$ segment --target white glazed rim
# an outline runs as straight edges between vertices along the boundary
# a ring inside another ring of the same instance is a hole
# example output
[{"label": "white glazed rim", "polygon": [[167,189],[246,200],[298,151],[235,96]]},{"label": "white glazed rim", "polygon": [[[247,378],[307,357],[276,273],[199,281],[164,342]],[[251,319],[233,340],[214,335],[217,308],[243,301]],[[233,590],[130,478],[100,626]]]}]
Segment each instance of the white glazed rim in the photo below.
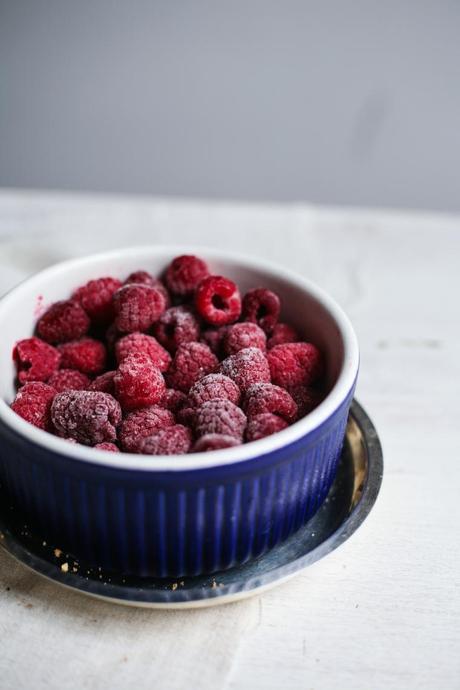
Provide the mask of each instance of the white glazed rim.
[{"label": "white glazed rim", "polygon": [[319,406],[305,417],[284,430],[266,438],[240,446],[204,453],[170,456],[151,456],[95,450],[82,445],[72,444],[35,427],[13,412],[4,400],[0,398],[0,418],[7,426],[29,441],[51,451],[80,461],[108,466],[118,469],[152,471],[175,471],[192,470],[232,464],[245,461],[273,452],[298,440],[324,423],[342,404],[350,392],[357,376],[359,364],[359,350],[356,335],[350,321],[341,308],[330,296],[312,282],[267,261],[233,253],[196,246],[155,245],[134,247],[96,254],[59,263],[31,276],[9,292],[0,300],[0,329],[4,311],[22,292],[36,284],[38,290],[43,277],[58,279],[63,272],[83,265],[116,259],[121,256],[132,257],[137,256],[144,261],[150,256],[164,255],[165,259],[182,254],[198,254],[208,260],[230,260],[243,266],[269,273],[308,292],[330,313],[338,328],[344,345],[344,358],[341,370],[333,389]]}]

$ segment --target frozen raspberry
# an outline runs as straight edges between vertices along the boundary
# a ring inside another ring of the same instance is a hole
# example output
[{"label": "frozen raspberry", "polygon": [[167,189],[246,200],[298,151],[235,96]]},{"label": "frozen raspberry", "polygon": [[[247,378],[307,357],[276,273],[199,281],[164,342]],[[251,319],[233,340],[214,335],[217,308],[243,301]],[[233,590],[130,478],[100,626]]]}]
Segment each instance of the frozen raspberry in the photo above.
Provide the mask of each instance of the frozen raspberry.
[{"label": "frozen raspberry", "polygon": [[179,409],[176,413],[176,418],[179,423],[192,429],[194,429],[196,417],[196,409],[188,405],[185,405]]},{"label": "frozen raspberry", "polygon": [[156,455],[178,455],[188,453],[191,446],[192,438],[190,430],[183,425],[177,424],[164,429],[153,436],[148,437],[142,441],[140,448],[141,454]]},{"label": "frozen raspberry", "polygon": [[101,450],[102,450],[119,453],[120,451],[118,447],[113,443],[109,442],[103,442],[95,445],[94,448]]},{"label": "frozen raspberry", "polygon": [[114,324],[118,330],[123,333],[132,333],[138,331],[142,332],[147,331],[154,322],[158,319],[165,309],[166,304],[164,295],[158,288],[140,284],[130,284],[122,287],[115,293],[113,298],[116,317]]},{"label": "frozen raspberry", "polygon": [[246,416],[243,411],[229,400],[214,399],[204,403],[196,410],[195,429],[197,436],[203,436],[207,434],[220,434],[234,436],[237,438],[242,439],[246,425]]},{"label": "frozen raspberry", "polygon": [[207,374],[212,372],[218,365],[217,358],[206,345],[200,343],[194,342],[184,344],[179,346],[167,375],[169,387],[181,390],[186,393],[194,383]]},{"label": "frozen raspberry", "polygon": [[102,392],[107,393],[115,397],[115,391],[114,378],[117,371],[107,371],[94,379],[90,384],[88,388],[89,390]]},{"label": "frozen raspberry", "polygon": [[270,337],[267,342],[267,349],[271,349],[277,345],[289,343],[298,342],[300,337],[297,331],[292,327],[288,324],[284,323],[277,323],[274,328]]},{"label": "frozen raspberry", "polygon": [[298,407],[297,419],[304,417],[319,405],[323,398],[321,392],[312,387],[299,385],[289,388],[289,393],[295,401]]},{"label": "frozen raspberry", "polygon": [[225,336],[228,326],[223,326],[219,328],[209,328],[201,332],[201,342],[209,346],[209,347],[218,357],[221,355],[223,340]]},{"label": "frozen raspberry", "polygon": [[238,323],[228,327],[223,339],[223,348],[226,355],[231,355],[243,349],[250,347],[255,347],[265,352],[267,339],[265,333],[257,324],[248,322]]},{"label": "frozen raspberry", "polygon": [[264,354],[257,348],[246,348],[225,359],[220,365],[219,372],[231,378],[237,385],[241,391],[245,391],[252,385],[256,383],[270,383],[270,372],[267,360]]},{"label": "frozen raspberry", "polygon": [[166,308],[170,307],[170,302],[171,302],[169,294],[164,284],[159,280],[155,278],[149,273],[146,271],[140,270],[130,274],[126,280],[124,284],[130,284],[134,283],[148,285],[157,288],[164,295]]},{"label": "frozen raspberry", "polygon": [[181,297],[190,296],[195,290],[197,286],[209,273],[208,267],[204,261],[195,256],[184,255],[175,258],[167,268],[165,276],[165,281],[168,288],[173,294]]},{"label": "frozen raspberry", "polygon": [[189,403],[192,407],[197,408],[205,402],[214,399],[224,399],[229,400],[234,404],[238,405],[240,398],[240,390],[233,380],[222,374],[208,374],[195,383],[190,390],[188,398]]},{"label": "frozen raspberry", "polygon": [[166,310],[161,316],[153,328],[153,333],[161,344],[171,352],[175,352],[180,345],[189,342],[197,341],[199,339],[200,329],[198,321],[191,311],[185,307],[181,306],[177,306]]},{"label": "frozen raspberry", "polygon": [[282,387],[287,388],[299,385],[310,385],[320,378],[323,370],[322,357],[320,351],[312,343],[300,342],[298,343],[290,343],[276,346],[268,352],[267,357],[273,383]]},{"label": "frozen raspberry", "polygon": [[90,319],[79,303],[71,300],[61,301],[52,304],[39,320],[37,324],[37,331],[39,336],[46,341],[53,344],[66,342],[80,338],[86,334],[90,326]]},{"label": "frozen raspberry", "polygon": [[269,412],[277,415],[289,422],[293,422],[297,416],[297,404],[288,392],[284,389],[278,386],[268,383],[257,383],[248,388],[246,392],[243,404],[243,408],[247,416],[251,418],[262,413]]},{"label": "frozen raspberry", "polygon": [[51,418],[58,435],[67,438],[74,438],[77,442],[87,445],[93,445],[107,441],[112,443],[116,438],[117,434],[116,429],[122,418],[120,405],[113,397],[105,393],[89,391],[69,391],[56,394],[51,407]]},{"label": "frozen raspberry", "polygon": [[146,355],[142,353],[138,353],[127,356],[120,364],[114,377],[114,381],[116,396],[124,410],[130,410],[144,407],[158,403],[161,399],[165,390],[165,384],[164,379],[159,369],[155,367],[150,358]]},{"label": "frozen raspberry", "polygon": [[100,373],[105,369],[106,363],[106,349],[103,343],[92,338],[86,337],[78,340],[70,342],[57,346],[61,356],[61,368],[74,369],[89,375],[95,375]]},{"label": "frozen raspberry", "polygon": [[251,417],[248,421],[246,432],[246,441],[248,442],[255,441],[278,432],[288,427],[288,423],[285,420],[278,416],[269,412],[265,412]]},{"label": "frozen raspberry", "polygon": [[71,298],[80,304],[93,322],[98,324],[102,323],[106,324],[112,320],[114,315],[112,298],[115,292],[120,288],[122,284],[120,280],[110,277],[105,277],[94,280],[91,280],[83,286],[77,289]]},{"label": "frozen raspberry", "polygon": [[115,345],[115,354],[117,362],[120,363],[129,355],[135,353],[141,353],[145,354],[150,358],[152,362],[161,372],[165,372],[169,367],[172,360],[170,355],[159,343],[154,337],[141,333],[131,333],[118,340]]},{"label": "frozen raspberry", "polygon": [[12,410],[28,422],[41,429],[49,431],[51,423],[50,412],[52,402],[57,392],[50,386],[42,382],[28,382],[20,389],[11,405]]},{"label": "frozen raspberry", "polygon": [[33,337],[19,341],[16,345],[13,351],[13,358],[16,364],[18,375],[18,379],[21,384],[31,381],[47,381],[52,374],[57,370],[61,360],[61,356],[57,349],[36,337]]},{"label": "frozen raspberry", "polygon": [[243,300],[243,320],[256,323],[263,329],[265,333],[270,334],[273,330],[278,320],[280,312],[280,298],[273,292],[265,288],[255,288],[246,293]]},{"label": "frozen raspberry", "polygon": [[201,281],[196,290],[195,297],[195,304],[198,314],[208,323],[215,326],[221,326],[237,321],[241,313],[241,299],[239,291],[235,283],[227,278],[220,276],[208,276]]},{"label": "frozen raspberry", "polygon": [[163,429],[171,426],[175,424],[174,415],[168,410],[157,405],[153,405],[148,407],[134,411],[128,414],[122,423],[119,432],[120,442],[124,452],[139,453],[142,440],[149,436],[154,435]]},{"label": "frozen raspberry", "polygon": [[87,390],[90,384],[90,380],[89,377],[79,371],[72,369],[61,369],[53,374],[48,381],[48,384],[54,388],[56,392],[62,392],[72,390]]},{"label": "frozen raspberry", "polygon": [[166,389],[161,400],[159,404],[162,407],[169,410],[174,413],[178,412],[182,408],[188,403],[186,394],[181,391],[174,389],[170,388]]},{"label": "frozen raspberry", "polygon": [[192,448],[192,452],[206,452],[237,446],[241,444],[241,441],[237,438],[233,436],[213,433],[214,434],[207,434],[198,439]]}]

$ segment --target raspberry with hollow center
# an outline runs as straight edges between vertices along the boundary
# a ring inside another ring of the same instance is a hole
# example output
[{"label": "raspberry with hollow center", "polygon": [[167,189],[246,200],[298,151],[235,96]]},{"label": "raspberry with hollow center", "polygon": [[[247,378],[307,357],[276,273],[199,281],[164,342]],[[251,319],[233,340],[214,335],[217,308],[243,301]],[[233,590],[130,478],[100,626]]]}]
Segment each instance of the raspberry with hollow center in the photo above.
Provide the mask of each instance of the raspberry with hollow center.
[{"label": "raspberry with hollow center", "polygon": [[69,391],[56,394],[51,407],[51,415],[52,421],[58,435],[67,438],[71,438],[85,445],[93,445],[107,441],[112,442],[116,440],[117,434],[117,428],[121,421],[122,417],[120,405],[113,397],[105,393],[89,391]]},{"label": "raspberry with hollow center", "polygon": [[162,293],[165,298],[165,305],[167,309],[170,305],[171,300],[167,289],[163,283],[158,279],[154,278],[151,274],[143,270],[132,272],[124,282],[125,285],[134,283],[148,285],[156,288]]},{"label": "raspberry with hollow center", "polygon": [[201,378],[207,374],[215,370],[219,363],[217,358],[206,345],[196,342],[181,344],[177,350],[170,368],[167,374],[167,378],[169,386],[187,393],[192,385]]},{"label": "raspberry with hollow center", "polygon": [[148,356],[152,362],[161,372],[165,372],[169,367],[172,360],[170,355],[154,337],[141,333],[131,333],[118,340],[115,344],[115,356],[118,363],[121,363],[129,355],[135,353],[142,353]]},{"label": "raspberry with hollow center", "polygon": [[177,306],[166,310],[154,325],[153,330],[154,334],[160,343],[171,352],[175,352],[180,345],[189,342],[198,341],[200,333],[200,326],[194,314],[187,308],[183,306]]},{"label": "raspberry with hollow center", "polygon": [[18,391],[14,400],[11,405],[11,409],[29,423],[43,430],[50,430],[51,424],[51,419],[50,415],[51,405],[56,393],[55,389],[48,385],[42,382],[28,382]]},{"label": "raspberry with hollow center", "polygon": [[107,371],[94,379],[89,385],[88,390],[97,391],[108,393],[115,397],[115,391],[114,378],[117,371]]},{"label": "raspberry with hollow center", "polygon": [[86,337],[80,340],[64,343],[57,347],[61,355],[61,367],[67,369],[75,369],[85,374],[92,375],[97,375],[104,371],[106,364],[106,349],[103,343],[92,338]]},{"label": "raspberry with hollow center", "polygon": [[54,388],[56,392],[62,392],[70,390],[87,390],[90,385],[90,378],[83,373],[74,369],[62,369],[55,372],[48,381],[48,384]]},{"label": "raspberry with hollow center", "polygon": [[246,424],[246,416],[242,410],[229,400],[214,399],[204,403],[197,408],[195,418],[195,431],[198,436],[203,436],[207,434],[220,434],[234,436],[242,440]]},{"label": "raspberry with hollow center", "polygon": [[115,324],[116,328],[122,333],[144,332],[148,330],[154,322],[158,319],[165,309],[166,305],[165,297],[157,287],[139,284],[128,284],[116,291],[113,298],[115,313],[116,313]]},{"label": "raspberry with hollow center", "polygon": [[109,442],[103,442],[95,445],[94,448],[111,452],[115,452],[119,453],[120,451],[118,447],[113,443]]},{"label": "raspberry with hollow center", "polygon": [[16,345],[13,351],[13,358],[16,364],[18,375],[18,380],[22,384],[32,381],[39,381],[46,382],[59,367],[61,356],[57,349],[37,337],[32,337],[19,341]]},{"label": "raspberry with hollow center", "polygon": [[289,393],[295,401],[298,407],[298,412],[297,419],[303,417],[309,413],[319,405],[323,398],[323,397],[320,391],[312,387],[299,385],[289,388]]},{"label": "raspberry with hollow center", "polygon": [[59,301],[51,305],[39,320],[37,324],[37,331],[39,336],[48,343],[56,344],[74,340],[83,337],[87,332],[90,326],[90,319],[80,304],[72,300]]},{"label": "raspberry with hollow center", "polygon": [[256,383],[270,383],[270,372],[268,363],[264,354],[257,348],[246,348],[226,358],[220,365],[219,372],[231,378],[237,385],[241,391],[245,391],[252,385]]},{"label": "raspberry with hollow center", "polygon": [[159,369],[154,366],[150,358],[146,354],[138,353],[127,356],[120,364],[114,377],[114,383],[116,396],[124,410],[131,410],[144,407],[158,403],[164,394],[165,388],[165,384],[163,376]]},{"label": "raspberry with hollow center", "polygon": [[280,417],[272,413],[267,412],[258,414],[248,420],[246,431],[246,441],[248,442],[255,441],[283,430],[288,427],[288,423]]},{"label": "raspberry with hollow center", "polygon": [[111,322],[114,315],[112,298],[115,292],[121,287],[122,283],[120,280],[110,277],[104,277],[90,281],[76,290],[71,298],[80,304],[93,322],[98,324]]},{"label": "raspberry with hollow center", "polygon": [[189,392],[188,401],[192,407],[196,408],[209,400],[216,399],[226,399],[237,405],[238,405],[241,396],[239,388],[233,380],[222,374],[215,373],[206,375],[194,384]]},{"label": "raspberry with hollow center", "polygon": [[273,330],[278,320],[280,312],[280,299],[274,292],[265,288],[256,288],[247,292],[243,300],[243,320],[256,323],[263,329],[265,333],[270,334]]},{"label": "raspberry with hollow center", "polygon": [[276,385],[268,383],[257,383],[248,388],[245,395],[243,403],[243,408],[247,416],[250,418],[262,413],[269,412],[277,415],[289,422],[293,422],[296,418],[298,409],[296,403],[289,393],[284,389]]},{"label": "raspberry with hollow center", "polygon": [[255,347],[265,352],[267,340],[265,333],[257,324],[248,322],[238,323],[228,327],[223,339],[223,348],[226,355],[231,355],[243,349],[250,347]]},{"label": "raspberry with hollow center", "polygon": [[271,349],[277,345],[296,342],[300,341],[300,337],[298,333],[293,327],[286,323],[280,323],[282,322],[276,324],[274,328],[270,337],[267,342],[267,349]]},{"label": "raspberry with hollow center", "polygon": [[220,276],[208,276],[201,281],[196,290],[195,297],[195,306],[198,313],[207,323],[216,326],[226,325],[237,321],[241,313],[241,299],[239,291],[235,283],[227,278]]},{"label": "raspberry with hollow center", "polygon": [[147,437],[154,435],[163,429],[171,426],[175,424],[174,415],[168,410],[157,405],[156,405],[133,411],[127,415],[121,424],[119,432],[120,443],[125,452],[140,453],[141,442]]},{"label": "raspberry with hollow center", "polygon": [[310,343],[303,342],[278,345],[268,351],[267,358],[273,383],[285,388],[289,388],[299,385],[310,385],[320,378],[323,372],[323,365],[321,353],[316,346]]},{"label": "raspberry with hollow center", "polygon": [[195,290],[198,285],[205,277],[209,275],[209,270],[207,265],[204,261],[197,257],[192,255],[182,255],[174,259],[167,268],[165,276],[165,281],[168,288],[173,294],[182,297],[190,296]]},{"label": "raspberry with hollow center", "polygon": [[141,454],[156,455],[178,455],[188,453],[192,442],[192,438],[190,430],[187,427],[177,424],[162,430],[153,436],[145,438],[141,443],[140,450]]},{"label": "raspberry with hollow center", "polygon": [[237,438],[229,435],[217,434],[211,433],[213,434],[207,434],[199,438],[194,445],[191,452],[207,452],[241,445],[241,441]]}]

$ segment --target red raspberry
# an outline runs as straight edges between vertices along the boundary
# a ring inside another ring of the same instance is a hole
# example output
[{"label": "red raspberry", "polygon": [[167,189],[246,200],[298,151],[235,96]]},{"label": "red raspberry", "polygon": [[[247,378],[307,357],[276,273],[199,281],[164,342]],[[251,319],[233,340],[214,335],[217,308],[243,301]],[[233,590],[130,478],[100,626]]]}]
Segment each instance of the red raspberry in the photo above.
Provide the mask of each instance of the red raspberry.
[{"label": "red raspberry", "polygon": [[69,391],[56,394],[51,407],[51,418],[58,435],[67,438],[72,438],[85,445],[93,445],[107,441],[112,443],[117,437],[116,427],[120,424],[122,416],[120,405],[113,397],[105,393],[89,391]]},{"label": "red raspberry", "polygon": [[256,415],[249,419],[246,431],[246,441],[248,442],[255,441],[283,430],[289,425],[285,420],[272,413],[266,412]]},{"label": "red raspberry", "polygon": [[114,377],[114,381],[116,396],[124,410],[130,410],[148,406],[158,403],[161,399],[164,393],[165,385],[164,379],[159,369],[154,366],[150,358],[146,354],[138,353],[127,356],[120,364]]},{"label": "red raspberry", "polygon": [[289,388],[299,385],[310,385],[322,376],[323,366],[321,352],[313,344],[304,342],[299,343],[290,343],[276,346],[268,352],[267,357],[273,383],[285,388]]},{"label": "red raspberry", "polygon": [[162,407],[169,410],[174,413],[178,412],[182,408],[187,404],[187,398],[186,394],[181,391],[170,388],[165,390],[164,394],[159,404]]},{"label": "red raspberry", "polygon": [[219,372],[231,378],[237,385],[241,391],[245,391],[252,385],[256,383],[270,383],[270,372],[267,360],[264,354],[257,348],[246,348],[225,359],[220,365]]},{"label": "red raspberry", "polygon": [[190,390],[188,398],[189,403],[192,407],[197,408],[205,402],[214,399],[226,399],[237,405],[240,399],[240,390],[233,380],[222,374],[208,374],[195,383]]},{"label": "red raspberry", "polygon": [[130,333],[138,331],[142,332],[147,331],[154,322],[158,319],[165,309],[166,304],[164,295],[158,288],[139,284],[130,284],[122,287],[113,295],[114,307],[116,315],[115,324],[116,328],[123,333]]},{"label": "red raspberry", "polygon": [[221,353],[223,340],[225,336],[228,326],[223,326],[219,328],[210,328],[202,331],[201,336],[201,342],[205,344],[219,357]]},{"label": "red raspberry", "polygon": [[90,384],[90,380],[89,377],[79,371],[72,369],[61,369],[53,374],[48,381],[48,384],[54,388],[58,392],[62,392],[70,390],[87,390]]},{"label": "red raspberry", "polygon": [[117,362],[120,363],[129,355],[135,353],[142,353],[147,355],[155,366],[162,372],[166,371],[169,367],[172,360],[170,355],[158,342],[154,337],[141,333],[131,333],[118,340],[115,345],[115,354]]},{"label": "red raspberry", "polygon": [[41,429],[45,430],[49,430],[51,425],[50,411],[52,402],[57,392],[50,386],[42,382],[28,382],[20,389],[11,405],[12,410],[28,422]]},{"label": "red raspberry", "polygon": [[185,307],[181,306],[177,306],[166,310],[161,316],[153,328],[154,334],[160,343],[171,352],[175,352],[180,345],[189,342],[197,341],[199,339],[200,329],[198,321],[191,311]]},{"label": "red raspberry", "polygon": [[148,437],[141,442],[141,454],[156,455],[178,455],[188,453],[191,446],[192,439],[190,430],[179,424],[164,429],[153,436]]},{"label": "red raspberry", "polygon": [[233,436],[220,434],[206,434],[197,440],[193,447],[192,452],[206,452],[237,446],[241,444],[240,440]]},{"label": "red raspberry", "polygon": [[188,405],[184,405],[183,407],[179,409],[176,413],[176,417],[177,421],[183,425],[194,429],[196,417],[196,409]]},{"label": "red raspberry", "polygon": [[300,337],[297,331],[292,327],[288,324],[284,323],[277,323],[274,328],[270,337],[267,342],[267,348],[271,349],[277,345],[289,343],[298,342]]},{"label": "red raspberry", "polygon": [[202,279],[209,275],[209,269],[204,261],[195,256],[184,255],[175,258],[167,268],[165,276],[165,281],[168,288],[174,295],[184,297],[192,294]]},{"label": "red raspberry", "polygon": [[246,416],[243,411],[229,400],[214,399],[204,403],[196,410],[195,429],[197,436],[202,436],[208,434],[220,434],[234,436],[237,438],[242,439],[246,425]]},{"label": "red raspberry", "polygon": [[167,375],[169,386],[182,391],[187,392],[194,383],[207,374],[212,372],[217,366],[218,362],[217,358],[206,345],[196,342],[183,344],[179,346]]},{"label": "red raspberry", "polygon": [[269,383],[258,383],[251,386],[246,392],[244,400],[243,408],[247,416],[251,418],[262,413],[269,412],[278,415],[289,422],[293,422],[297,416],[297,404],[288,392],[284,389]]},{"label": "red raspberry", "polygon": [[37,331],[39,336],[44,340],[50,343],[62,343],[80,338],[86,334],[90,326],[90,319],[80,304],[71,300],[61,301],[52,304],[39,320],[37,324]]},{"label": "red raspberry", "polygon": [[270,334],[273,330],[278,320],[280,312],[280,298],[273,292],[265,288],[255,288],[246,293],[243,300],[243,320],[256,323],[263,329],[265,333]]},{"label": "red raspberry", "polygon": [[295,401],[298,407],[297,419],[304,417],[319,405],[323,398],[320,392],[314,388],[300,385],[301,386],[295,386],[289,389],[289,393]]},{"label": "red raspberry", "polygon": [[195,304],[198,314],[208,323],[217,326],[225,325],[237,321],[241,313],[241,299],[239,291],[235,283],[227,278],[220,276],[208,276],[201,281],[196,290],[195,297]]},{"label": "red raspberry", "polygon": [[91,280],[83,286],[77,289],[73,294],[72,299],[79,303],[94,323],[107,323],[111,321],[114,315],[112,298],[115,292],[120,288],[122,284],[120,280],[110,277],[104,277],[95,280]]},{"label": "red raspberry", "polygon": [[114,378],[117,371],[107,371],[94,379],[89,385],[88,390],[97,391],[107,393],[115,397],[115,391]]},{"label": "red raspberry", "polygon": [[165,303],[167,309],[169,307],[171,302],[169,294],[164,284],[159,280],[155,278],[149,273],[143,270],[139,270],[130,274],[124,283],[125,285],[134,283],[148,285],[156,288],[162,293],[165,298]]},{"label": "red raspberry", "polygon": [[124,452],[139,453],[141,442],[147,437],[154,435],[163,429],[171,426],[175,424],[174,415],[169,411],[157,405],[152,406],[130,412],[123,421],[120,428],[119,433],[120,442]]},{"label": "red raspberry", "polygon": [[226,355],[231,355],[243,349],[250,347],[255,347],[265,352],[267,339],[263,330],[255,323],[246,322],[244,323],[238,323],[228,327],[223,339],[223,348]]},{"label": "red raspberry", "polygon": [[101,450],[102,450],[119,453],[120,451],[118,447],[113,443],[109,442],[103,442],[95,445],[94,448]]},{"label": "red raspberry", "polygon": [[105,369],[106,363],[106,349],[103,343],[92,338],[86,337],[78,340],[70,342],[57,346],[62,357],[61,362],[61,367],[68,369],[75,369],[81,372],[90,375],[100,374]]},{"label": "red raspberry", "polygon": [[19,341],[16,345],[13,351],[13,358],[16,364],[18,372],[18,379],[21,384],[31,381],[47,381],[52,374],[58,369],[61,360],[61,356],[57,349],[36,337],[33,337]]}]

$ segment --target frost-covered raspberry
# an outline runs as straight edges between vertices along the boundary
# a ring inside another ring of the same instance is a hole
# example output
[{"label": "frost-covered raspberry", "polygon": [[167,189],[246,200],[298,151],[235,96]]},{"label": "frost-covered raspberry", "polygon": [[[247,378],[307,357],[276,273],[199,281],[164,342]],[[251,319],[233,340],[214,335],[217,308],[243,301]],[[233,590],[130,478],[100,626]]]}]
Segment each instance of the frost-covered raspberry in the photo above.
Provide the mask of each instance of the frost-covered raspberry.
[{"label": "frost-covered raspberry", "polygon": [[245,395],[242,407],[248,417],[250,418],[262,413],[269,412],[277,415],[289,422],[293,422],[297,416],[297,404],[288,392],[279,386],[268,383],[257,383],[248,388]]},{"label": "frost-covered raspberry", "polygon": [[164,379],[159,369],[154,366],[150,358],[146,354],[138,353],[127,356],[120,364],[114,377],[114,382],[116,397],[124,410],[131,410],[156,404],[161,400],[165,390],[165,384]]},{"label": "frost-covered raspberry", "polygon": [[310,343],[300,342],[298,343],[290,343],[276,346],[268,352],[267,357],[271,374],[272,382],[282,387],[287,388],[299,385],[310,385],[319,379],[323,371],[323,364],[321,354],[317,347]]},{"label": "frost-covered raspberry", "polygon": [[206,434],[198,439],[192,448],[192,452],[206,452],[237,446],[241,444],[241,440],[233,436],[220,434]]},{"label": "frost-covered raspberry", "polygon": [[180,345],[189,342],[198,341],[200,333],[200,327],[198,321],[190,309],[183,306],[177,306],[166,310],[159,319],[153,326],[153,332],[157,339],[165,348],[171,352],[175,352]]},{"label": "frost-covered raspberry", "polygon": [[195,383],[189,391],[188,402],[192,407],[196,408],[209,400],[216,399],[226,399],[237,405],[238,405],[241,396],[239,388],[233,380],[222,374],[214,373],[205,376]]},{"label": "frost-covered raspberry", "polygon": [[116,444],[109,442],[103,442],[95,445],[94,448],[101,450],[105,450],[106,451],[119,453],[120,451]]},{"label": "frost-covered raspberry", "polygon": [[90,326],[90,319],[84,310],[78,302],[71,300],[57,302],[51,305],[38,321],[37,326],[38,335],[44,340],[49,343],[57,344],[73,340],[80,338],[86,334]]},{"label": "frost-covered raspberry", "polygon": [[231,378],[243,392],[252,385],[256,383],[270,383],[270,372],[267,360],[264,354],[257,348],[246,348],[226,358],[220,365],[219,372]]},{"label": "frost-covered raspberry", "polygon": [[265,412],[250,418],[247,425],[245,437],[247,442],[255,441],[283,430],[288,427],[288,424],[285,420],[278,416],[269,412]]},{"label": "frost-covered raspberry", "polygon": [[175,455],[186,454],[190,450],[192,439],[190,430],[186,427],[179,424],[164,429],[153,436],[148,437],[142,441],[140,448],[141,454],[156,455]]},{"label": "frost-covered raspberry", "polygon": [[267,342],[267,349],[271,349],[277,345],[296,342],[300,341],[300,337],[298,333],[293,327],[286,323],[279,322],[275,326],[270,337]]},{"label": "frost-covered raspberry", "polygon": [[186,394],[181,391],[174,389],[170,388],[166,389],[160,402],[159,405],[169,410],[174,413],[176,413],[187,404],[188,400]]},{"label": "frost-covered raspberry", "polygon": [[180,345],[176,352],[173,361],[167,374],[168,386],[188,393],[190,388],[194,383],[207,374],[213,372],[218,365],[218,359],[206,345],[196,342]]},{"label": "frost-covered raspberry", "polygon": [[226,325],[237,321],[241,313],[241,297],[238,288],[234,282],[222,276],[209,276],[201,281],[196,290],[195,295],[195,306],[198,313],[207,323],[216,326]]},{"label": "frost-covered raspberry", "polygon": [[71,438],[85,445],[93,445],[107,441],[112,442],[116,440],[117,434],[116,430],[121,421],[122,415],[119,403],[111,396],[105,393],[89,391],[69,391],[56,394],[51,407],[51,416],[54,427],[58,435],[67,438]]},{"label": "frost-covered raspberry", "polygon": [[113,318],[114,314],[113,307],[113,295],[122,285],[121,281],[115,278],[109,277],[104,277],[90,281],[76,290],[71,298],[80,304],[93,322],[98,324],[110,322]]},{"label": "frost-covered raspberry", "polygon": [[27,382],[17,393],[15,399],[11,405],[11,409],[17,414],[31,424],[43,430],[49,430],[51,423],[50,411],[52,402],[56,394],[54,388],[42,382]]},{"label": "frost-covered raspberry", "polygon": [[196,417],[196,409],[187,404],[184,405],[184,406],[177,410],[176,414],[175,412],[176,419],[179,423],[192,429],[194,429]]},{"label": "frost-covered raspberry", "polygon": [[55,372],[48,380],[48,384],[54,388],[56,392],[62,392],[72,390],[87,390],[90,385],[90,378],[83,373],[74,369],[62,369]]},{"label": "frost-covered raspberry", "polygon": [[211,349],[213,353],[220,357],[222,352],[223,342],[228,326],[224,326],[217,328],[207,328],[201,332],[201,337],[200,341],[205,344]]},{"label": "frost-covered raspberry", "polygon": [[94,379],[89,385],[88,389],[94,391],[98,391],[108,393],[115,397],[115,391],[114,378],[117,371],[107,371]]},{"label": "frost-covered raspberry", "polygon": [[132,333],[137,331],[142,332],[147,331],[154,322],[158,319],[165,309],[166,305],[164,294],[158,288],[140,284],[129,284],[120,288],[114,295],[113,299],[116,316],[114,324],[121,333]]},{"label": "frost-covered raspberry", "polygon": [[190,296],[195,290],[200,281],[210,273],[206,263],[198,257],[191,255],[183,255],[175,258],[167,268],[165,276],[165,281],[168,288],[174,295],[183,297]]},{"label": "frost-covered raspberry", "polygon": [[134,283],[148,285],[156,288],[162,293],[165,298],[165,303],[167,309],[170,305],[171,300],[167,289],[163,283],[158,279],[154,277],[148,272],[143,270],[139,270],[134,272],[129,275],[124,284],[130,284]]},{"label": "frost-covered raspberry", "polygon": [[169,367],[172,360],[170,355],[154,337],[141,333],[131,333],[119,339],[115,345],[115,356],[118,363],[120,363],[128,356],[134,353],[141,353],[145,354],[150,358],[152,362],[161,372],[165,372]]},{"label": "frost-covered raspberry", "polygon": [[299,385],[289,388],[289,393],[295,401],[298,407],[297,419],[303,417],[309,413],[319,405],[323,398],[322,392],[312,387],[306,386]]},{"label": "frost-covered raspberry", "polygon": [[141,442],[147,437],[154,435],[163,429],[171,426],[175,424],[174,415],[168,410],[157,405],[156,405],[133,411],[127,415],[120,426],[119,437],[122,448],[125,452],[136,453],[140,453]]},{"label": "frost-covered raspberry", "polygon": [[59,367],[61,356],[57,349],[37,337],[32,337],[19,341],[16,345],[13,351],[13,358],[16,364],[18,375],[18,379],[21,384],[31,381],[39,381],[46,382],[50,377]]},{"label": "frost-covered raspberry", "polygon": [[243,300],[243,320],[256,323],[263,329],[265,333],[270,334],[273,330],[278,320],[280,312],[280,299],[274,292],[265,288],[255,288],[247,292]]},{"label": "frost-covered raspberry", "polygon": [[249,347],[255,347],[265,352],[267,339],[265,333],[257,324],[248,322],[234,324],[228,327],[223,339],[223,346],[224,352],[227,356]]},{"label": "frost-covered raspberry", "polygon": [[70,342],[59,345],[58,349],[61,355],[61,368],[74,369],[89,375],[96,375],[104,371],[106,364],[106,348],[102,342],[89,337],[85,337],[80,340]]},{"label": "frost-covered raspberry", "polygon": [[220,434],[234,436],[237,438],[242,439],[246,425],[246,416],[242,410],[229,400],[217,400],[209,400],[198,407],[196,411],[195,422],[195,431],[198,437],[208,434]]}]

